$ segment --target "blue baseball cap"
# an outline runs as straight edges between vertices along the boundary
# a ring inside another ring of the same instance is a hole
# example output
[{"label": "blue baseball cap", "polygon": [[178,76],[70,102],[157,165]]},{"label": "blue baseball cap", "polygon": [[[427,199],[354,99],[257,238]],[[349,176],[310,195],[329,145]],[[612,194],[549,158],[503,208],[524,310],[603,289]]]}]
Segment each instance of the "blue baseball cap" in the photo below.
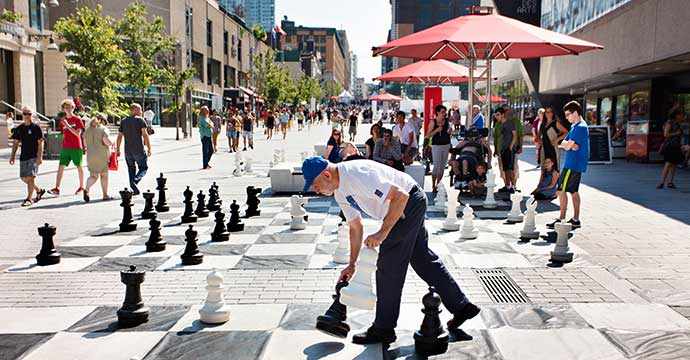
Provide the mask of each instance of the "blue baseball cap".
[{"label": "blue baseball cap", "polygon": [[307,192],[311,187],[316,177],[317,177],[327,168],[328,164],[327,160],[320,156],[313,156],[304,160],[302,167],[302,171],[305,181],[304,192]]}]

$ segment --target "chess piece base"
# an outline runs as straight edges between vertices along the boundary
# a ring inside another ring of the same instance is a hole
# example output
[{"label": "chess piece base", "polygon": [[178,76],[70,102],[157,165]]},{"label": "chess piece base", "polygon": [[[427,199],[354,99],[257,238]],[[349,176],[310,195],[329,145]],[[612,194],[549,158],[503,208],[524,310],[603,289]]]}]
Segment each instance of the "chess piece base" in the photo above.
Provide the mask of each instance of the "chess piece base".
[{"label": "chess piece base", "polygon": [[435,337],[427,337],[423,335],[418,331],[414,333],[415,347],[415,351],[419,354],[427,356],[434,355],[442,354],[446,352],[448,348],[449,341],[449,337],[448,332],[444,331],[440,334]]},{"label": "chess piece base", "polygon": [[498,204],[495,202],[491,203],[483,202],[482,205],[483,208],[490,209],[494,209],[498,207]]},{"label": "chess piece base", "polygon": [[244,231],[244,224],[240,224],[242,223],[238,224],[228,224],[228,226],[227,227],[229,232],[239,232]]},{"label": "chess piece base", "polygon": [[187,255],[181,255],[182,265],[198,265],[202,263],[203,261],[203,254],[199,253],[197,254],[191,255],[185,256]]},{"label": "chess piece base", "polygon": [[214,242],[220,242],[229,241],[230,234],[226,231],[223,232],[219,234],[212,233],[211,237],[211,241]]},{"label": "chess piece base", "polygon": [[350,330],[350,326],[345,322],[328,315],[322,315],[317,318],[316,328],[322,332],[340,338],[346,338]]},{"label": "chess piece base", "polygon": [[131,232],[136,230],[137,228],[137,224],[135,223],[120,223],[119,226],[120,232]]},{"label": "chess piece base", "polygon": [[523,222],[523,215],[515,216],[509,214],[507,218],[507,223],[514,224]]},{"label": "chess piece base", "polygon": [[293,230],[305,230],[307,225],[302,218],[295,218],[291,220],[290,229]]},{"label": "chess piece base", "polygon": [[442,229],[448,231],[458,231],[460,228],[460,224],[456,223],[458,222],[453,223],[449,222],[444,222],[442,226]]},{"label": "chess piece base", "polygon": [[573,253],[567,252],[569,253],[559,254],[554,253],[556,252],[551,252],[551,256],[550,260],[553,262],[562,263],[568,263],[572,262],[573,258]]},{"label": "chess piece base", "polygon": [[260,216],[261,212],[260,210],[256,210],[252,211],[248,210],[245,213],[245,217],[249,218],[250,217]]},{"label": "chess piece base", "polygon": [[529,240],[538,239],[540,234],[538,231],[530,231],[524,232],[526,231],[521,231],[520,234],[520,239],[523,240]]},{"label": "chess piece base", "polygon": [[121,309],[117,311],[118,322],[118,326],[123,328],[127,328],[132,327],[139,325],[148,321],[149,314],[149,310],[147,306],[143,306],[135,310],[129,310]]},{"label": "chess piece base", "polygon": [[207,209],[214,212],[220,210],[221,208],[220,204],[213,204],[208,206],[207,205]]},{"label": "chess piece base", "polygon": [[[347,306],[353,307],[364,310],[373,310],[375,306],[377,298],[375,294],[369,293],[365,290],[355,284],[350,284],[349,286],[342,289],[341,294],[340,302]],[[356,295],[359,293],[360,295]]]},{"label": "chess piece base", "polygon": [[152,211],[148,212],[142,212],[140,216],[141,216],[141,219],[152,219],[156,214],[157,216],[156,212]]},{"label": "chess piece base", "polygon": [[155,210],[159,213],[168,212],[170,209],[168,205],[167,204],[165,205],[157,205],[155,206]]},{"label": "chess piece base", "polygon": [[51,252],[53,253],[44,254],[40,254],[40,253],[36,256],[37,264],[37,265],[41,266],[45,266],[54,265],[60,263],[61,257],[61,255],[57,252]]},{"label": "chess piece base", "polygon": [[196,212],[195,211],[195,215],[199,218],[205,218],[209,216],[209,211],[204,210],[206,211]]},{"label": "chess piece base", "polygon": [[200,322],[208,324],[220,324],[224,323],[228,321],[230,317],[230,312],[227,306],[223,306],[216,309],[216,306],[206,304],[199,310],[200,318]]},{"label": "chess piece base", "polygon": [[463,231],[461,234],[461,238],[467,240],[477,239],[479,231],[475,229],[474,230],[468,231]]},{"label": "chess piece base", "polygon": [[144,245],[146,245],[146,252],[160,252],[165,251],[167,242],[162,241],[157,241],[150,243],[148,242]]},{"label": "chess piece base", "polygon": [[181,219],[182,224],[191,223],[197,222],[198,218],[196,215],[192,215],[188,216],[183,216]]}]

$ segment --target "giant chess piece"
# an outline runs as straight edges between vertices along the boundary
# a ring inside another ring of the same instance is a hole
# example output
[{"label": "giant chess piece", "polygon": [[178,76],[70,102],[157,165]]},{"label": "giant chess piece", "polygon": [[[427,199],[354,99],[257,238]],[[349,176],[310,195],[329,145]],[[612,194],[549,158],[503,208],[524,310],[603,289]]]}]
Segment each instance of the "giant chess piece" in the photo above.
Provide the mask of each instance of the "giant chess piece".
[{"label": "giant chess piece", "polygon": [[227,322],[230,316],[230,309],[225,305],[223,297],[223,282],[224,280],[222,274],[215,269],[206,276],[207,285],[206,288],[207,292],[207,296],[204,304],[199,311],[200,317],[200,322],[208,324],[221,324]]},{"label": "giant chess piece", "polygon": [[154,213],[152,217],[149,222],[150,228],[150,233],[148,241],[145,243],[146,247],[146,252],[159,252],[164,251],[166,247],[166,243],[163,239],[161,233],[161,222],[157,218],[157,214]]},{"label": "giant chess piece", "polygon": [[274,165],[275,165],[281,162],[281,158],[280,151],[278,150],[274,150],[273,157],[273,161],[272,161]]},{"label": "giant chess piece", "polygon": [[309,151],[303,151],[299,154],[301,154],[301,160],[302,162],[307,159],[310,155]]},{"label": "giant chess piece", "polygon": [[244,168],[244,173],[247,174],[254,174],[253,167],[252,169],[253,162],[252,158],[248,156],[245,161]]},{"label": "giant chess piece", "polygon": [[220,199],[218,190],[218,186],[215,181],[209,189],[209,197],[206,208],[210,211],[216,211],[220,210],[222,205],[222,201]]},{"label": "giant chess piece", "polygon": [[377,251],[368,247],[363,247],[360,252],[356,265],[356,270],[350,284],[341,290],[341,302],[345,305],[364,310],[373,310],[376,303],[377,298],[373,291],[372,274],[376,269],[376,264],[378,257]]},{"label": "giant chess piece", "polygon": [[291,198],[291,209],[290,213],[291,217],[290,230],[302,230],[306,229],[307,222],[308,218],[306,210],[304,209],[305,199],[300,195],[293,195]]},{"label": "giant chess piece", "polygon": [[348,282],[342,281],[337,284],[335,290],[336,292],[333,296],[334,301],[325,314],[317,318],[316,328],[319,330],[331,335],[341,338],[346,338],[350,330],[350,326],[345,322],[347,317],[347,307],[340,302],[341,294],[341,289],[348,286]]},{"label": "giant chess piece", "polygon": [[46,223],[45,222],[44,226],[38,228],[38,233],[42,240],[42,245],[40,251],[38,255],[36,255],[37,265],[42,266],[54,265],[60,263],[61,256],[55,248],[54,241],[54,237],[56,233],[56,228]]},{"label": "giant chess piece", "polygon": [[186,189],[183,193],[184,197],[184,206],[185,204],[184,212],[181,219],[181,223],[192,223],[197,221],[197,215],[194,214],[193,203],[194,205],[193,197],[193,193],[188,185]]},{"label": "giant chess piece", "polygon": [[209,216],[209,212],[206,208],[205,203],[205,196],[201,190],[200,190],[198,194],[197,195],[197,206],[195,211],[195,215],[196,215],[200,218],[205,218]]},{"label": "giant chess piece", "polygon": [[523,222],[523,215],[521,211],[520,203],[522,198],[521,194],[517,192],[510,195],[511,203],[511,209],[507,216],[507,222],[512,224],[517,223]]},{"label": "giant chess piece", "polygon": [[286,162],[286,151],[284,148],[280,150],[280,162],[282,162],[282,163]]},{"label": "giant chess piece", "polygon": [[345,222],[339,226],[337,236],[338,244],[333,254],[333,262],[337,264],[348,264],[350,259],[349,238],[349,225]]},{"label": "giant chess piece", "polygon": [[473,222],[474,218],[474,211],[472,207],[467,204],[463,209],[463,224],[461,234],[461,238],[467,240],[472,239],[476,239],[478,235],[478,230],[474,226]]},{"label": "giant chess piece", "polygon": [[236,153],[235,151],[235,168],[233,171],[233,175],[237,177],[239,177],[243,175],[244,171],[244,161],[242,160],[242,156],[241,152],[237,151]]},{"label": "giant chess piece", "polygon": [[573,258],[573,253],[569,252],[568,237],[570,232],[572,228],[572,225],[567,223],[555,223],[555,230],[557,234],[557,239],[556,244],[554,249],[551,253],[551,262],[556,263],[567,263],[572,262]]},{"label": "giant chess piece", "polygon": [[247,201],[246,203],[247,207],[245,211],[245,217],[248,218],[261,215],[258,209],[260,202],[258,198],[258,194],[262,193],[262,188],[256,188],[253,186],[248,186],[246,189],[247,197]]},{"label": "giant chess piece", "polygon": [[121,197],[122,201],[120,205],[123,209],[123,217],[122,221],[119,225],[120,232],[131,232],[136,230],[137,224],[133,221],[132,214],[132,199],[133,193],[127,189],[123,189],[125,190],[119,192]]},{"label": "giant chess piece", "polygon": [[163,173],[160,173],[160,177],[155,180],[157,181],[158,199],[157,203],[155,207],[156,211],[160,213],[167,212],[169,211],[169,207],[167,203],[166,195],[165,191],[167,190],[166,183],[167,183],[167,179],[163,177]]},{"label": "giant chess piece", "polygon": [[117,311],[118,325],[124,328],[137,326],[148,321],[149,313],[149,309],[144,305],[141,294],[141,285],[145,279],[145,272],[136,270],[136,266],[131,265],[128,271],[121,271],[121,281],[126,285],[125,298],[122,307]]},{"label": "giant chess piece", "polygon": [[142,193],[143,198],[145,199],[145,203],[144,208],[141,214],[140,215],[142,219],[151,219],[156,215],[156,211],[154,209],[153,200],[155,196],[155,193],[154,193],[149,190],[145,191],[147,192]]},{"label": "giant chess piece", "polygon": [[441,299],[433,287],[430,287],[428,293],[422,297],[424,318],[419,330],[415,332],[414,336],[416,352],[423,356],[437,355],[447,352],[449,341],[449,334],[444,328],[439,318]]},{"label": "giant chess piece", "polygon": [[215,226],[213,231],[211,235],[211,242],[221,242],[229,240],[229,233],[224,222],[225,218],[225,214],[219,209],[215,214]]},{"label": "giant chess piece", "polygon": [[437,211],[441,211],[445,212],[446,210],[447,195],[446,191],[445,184],[441,181],[438,186],[438,190],[436,196],[434,200],[434,209]]},{"label": "giant chess piece", "polygon": [[443,229],[449,231],[455,231],[459,230],[459,226],[457,216],[458,199],[459,191],[451,187],[448,191],[448,197],[446,213],[447,211],[447,216],[442,226]]},{"label": "giant chess piece", "polygon": [[525,219],[523,228],[520,233],[521,240],[528,241],[531,239],[539,239],[539,233],[536,229],[535,221],[536,213],[537,202],[534,197],[530,197],[526,202],[526,206]]},{"label": "giant chess piece", "polygon": [[244,225],[241,220],[239,211],[240,207],[234,199],[230,207],[230,217],[229,221],[227,225],[227,230],[230,232],[239,232],[244,230]]},{"label": "giant chess piece", "polygon": [[183,265],[197,265],[203,263],[203,254],[199,252],[197,241],[198,232],[193,229],[193,225],[189,225],[189,227],[185,233],[185,240],[186,244],[184,252],[181,256],[181,260]]},{"label": "giant chess piece", "polygon": [[496,182],[495,181],[496,175],[493,170],[494,169],[489,169],[486,174],[487,178],[486,187],[487,192],[486,197],[482,205],[485,208],[489,209],[493,209],[497,207],[497,203],[494,197],[494,190],[496,186]]}]

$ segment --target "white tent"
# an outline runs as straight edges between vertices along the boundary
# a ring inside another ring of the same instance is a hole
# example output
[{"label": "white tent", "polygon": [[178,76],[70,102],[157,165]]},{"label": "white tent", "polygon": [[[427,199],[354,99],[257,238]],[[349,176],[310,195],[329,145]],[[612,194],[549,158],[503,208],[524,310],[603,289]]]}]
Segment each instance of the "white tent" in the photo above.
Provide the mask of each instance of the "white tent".
[{"label": "white tent", "polygon": [[344,89],[338,97],[338,101],[342,103],[350,103],[354,98],[354,97],[349,91],[345,90]]}]

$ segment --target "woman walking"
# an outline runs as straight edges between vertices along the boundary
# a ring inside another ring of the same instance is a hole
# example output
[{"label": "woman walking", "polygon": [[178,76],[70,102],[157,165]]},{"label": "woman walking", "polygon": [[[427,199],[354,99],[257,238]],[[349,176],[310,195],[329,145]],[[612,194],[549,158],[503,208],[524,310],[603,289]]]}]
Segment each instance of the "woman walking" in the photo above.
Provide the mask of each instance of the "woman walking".
[{"label": "woman walking", "polygon": [[267,140],[268,140],[272,139],[273,131],[275,124],[275,119],[274,114],[272,110],[268,110],[266,121]]},{"label": "woman walking", "polygon": [[209,164],[214,151],[212,140],[212,132],[213,124],[209,117],[209,110],[207,106],[202,106],[200,112],[198,123],[199,133],[201,138],[202,150],[202,161],[204,170],[212,168]]},{"label": "woman walking", "polygon": [[561,123],[557,116],[556,116],[552,107],[546,107],[544,114],[544,118],[539,130],[541,150],[539,162],[542,167],[545,165],[543,163],[546,158],[550,158],[554,163],[554,168],[559,169],[559,163],[560,153],[558,150],[558,145],[565,137],[568,131]]},{"label": "woman walking", "polygon": [[663,155],[665,165],[663,166],[661,182],[657,185],[657,189],[661,189],[665,186],[671,189],[675,189],[676,187],[673,181],[675,176],[676,169],[679,164],[683,162],[682,145],[682,132],[681,123],[684,119],[685,115],[682,111],[677,109],[672,111],[669,119],[664,125],[663,131],[664,135],[664,141],[659,152]]},{"label": "woman walking", "polygon": [[104,201],[113,199],[108,194],[108,176],[110,152],[113,144],[109,138],[107,128],[103,125],[107,123],[107,115],[98,113],[90,122],[85,132],[84,137],[85,144],[87,149],[87,165],[90,175],[87,179],[85,188],[83,192],[83,198],[85,202],[90,202],[90,189],[100,178],[102,193],[102,198]]},{"label": "woman walking", "polygon": [[432,174],[432,192],[437,193],[437,186],[442,180],[448,160],[450,147],[450,134],[451,128],[447,116],[447,107],[438,104],[435,108],[435,119],[429,123],[425,137],[431,141],[433,169]]},{"label": "woman walking", "polygon": [[235,129],[236,125],[236,121],[234,112],[231,108],[228,112],[227,119],[225,123],[226,129],[226,135],[228,139],[229,153],[236,151],[236,147],[235,140],[239,138]]}]

